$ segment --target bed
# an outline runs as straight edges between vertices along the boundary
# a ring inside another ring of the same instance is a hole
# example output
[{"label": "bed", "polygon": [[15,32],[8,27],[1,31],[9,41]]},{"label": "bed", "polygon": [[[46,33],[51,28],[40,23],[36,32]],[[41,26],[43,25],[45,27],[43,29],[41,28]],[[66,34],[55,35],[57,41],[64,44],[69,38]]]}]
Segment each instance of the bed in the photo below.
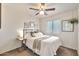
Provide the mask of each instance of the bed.
[{"label": "bed", "polygon": [[56,55],[57,48],[58,49],[61,45],[61,39],[60,41],[59,37],[53,36],[45,35],[40,32],[38,33],[34,33],[30,35],[30,33],[27,33],[24,38],[26,38],[27,39],[25,45],[35,53],[41,56],[52,56]]}]

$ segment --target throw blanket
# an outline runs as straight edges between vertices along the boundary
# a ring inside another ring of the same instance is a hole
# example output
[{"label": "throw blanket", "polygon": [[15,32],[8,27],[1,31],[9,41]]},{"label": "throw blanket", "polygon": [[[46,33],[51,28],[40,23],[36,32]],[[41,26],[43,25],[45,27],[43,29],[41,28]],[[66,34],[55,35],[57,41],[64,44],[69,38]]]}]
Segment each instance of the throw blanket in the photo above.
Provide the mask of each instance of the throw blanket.
[{"label": "throw blanket", "polygon": [[33,45],[33,49],[35,49],[40,50],[41,48],[41,41],[49,38],[50,37],[40,37],[42,38],[35,39]]}]

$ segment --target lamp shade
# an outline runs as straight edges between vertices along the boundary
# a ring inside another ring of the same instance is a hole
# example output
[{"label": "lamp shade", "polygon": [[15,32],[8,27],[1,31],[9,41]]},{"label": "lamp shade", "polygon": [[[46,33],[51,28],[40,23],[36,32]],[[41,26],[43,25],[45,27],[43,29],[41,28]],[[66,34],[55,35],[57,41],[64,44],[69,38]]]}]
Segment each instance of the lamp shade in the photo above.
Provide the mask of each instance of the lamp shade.
[{"label": "lamp shade", "polygon": [[17,30],[18,35],[21,37],[23,37],[23,30]]}]

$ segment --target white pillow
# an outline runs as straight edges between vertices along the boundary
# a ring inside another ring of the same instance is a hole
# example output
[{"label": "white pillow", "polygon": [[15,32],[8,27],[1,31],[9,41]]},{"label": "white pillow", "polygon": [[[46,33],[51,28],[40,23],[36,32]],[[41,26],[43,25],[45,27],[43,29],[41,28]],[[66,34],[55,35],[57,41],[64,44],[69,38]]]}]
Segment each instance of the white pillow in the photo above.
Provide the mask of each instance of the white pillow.
[{"label": "white pillow", "polygon": [[31,34],[30,33],[26,33],[24,36],[25,39],[27,39],[31,37]]},{"label": "white pillow", "polygon": [[40,32],[32,34],[36,37],[40,37],[43,36],[43,33]]}]

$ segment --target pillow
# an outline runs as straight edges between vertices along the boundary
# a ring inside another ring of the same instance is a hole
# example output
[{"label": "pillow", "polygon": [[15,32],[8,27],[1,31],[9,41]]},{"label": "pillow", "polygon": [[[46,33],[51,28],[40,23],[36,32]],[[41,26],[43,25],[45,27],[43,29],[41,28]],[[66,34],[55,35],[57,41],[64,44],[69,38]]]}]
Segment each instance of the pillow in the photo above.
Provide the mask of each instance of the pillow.
[{"label": "pillow", "polygon": [[38,35],[43,36],[43,33],[42,32],[38,32]]},{"label": "pillow", "polygon": [[26,33],[24,36],[25,39],[27,39],[31,37],[31,33]]},{"label": "pillow", "polygon": [[36,32],[31,32],[31,36],[34,37],[35,37],[34,33]]},{"label": "pillow", "polygon": [[33,36],[38,37],[44,36],[43,35],[43,33],[39,32],[38,33],[34,33]]},{"label": "pillow", "polygon": [[33,31],[35,32],[31,32],[31,36],[34,37],[35,37],[34,33],[38,33],[38,31]]}]

